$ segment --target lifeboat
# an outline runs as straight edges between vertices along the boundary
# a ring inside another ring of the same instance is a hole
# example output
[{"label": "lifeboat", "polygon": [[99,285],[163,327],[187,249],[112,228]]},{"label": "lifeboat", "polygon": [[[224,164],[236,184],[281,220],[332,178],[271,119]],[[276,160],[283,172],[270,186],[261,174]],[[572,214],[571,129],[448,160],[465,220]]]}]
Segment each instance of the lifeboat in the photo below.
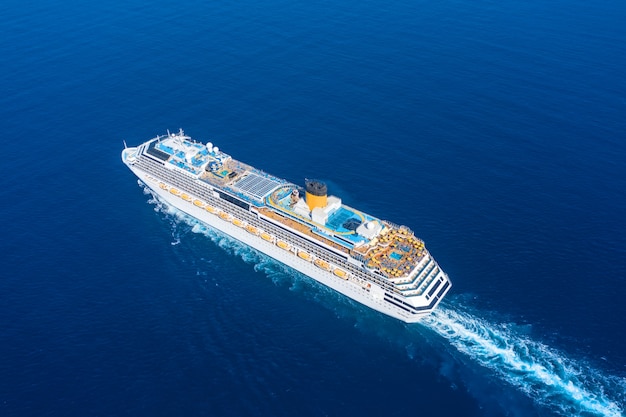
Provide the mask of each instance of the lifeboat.
[{"label": "lifeboat", "polygon": [[315,259],[314,264],[318,267],[325,270],[330,270],[330,264],[327,262],[321,259]]},{"label": "lifeboat", "polygon": [[159,185],[161,189],[166,190],[167,188],[167,186],[163,183],[161,182]]},{"label": "lifeboat", "polygon": [[237,226],[240,227],[244,227],[244,222],[239,219],[235,218],[233,218],[232,223]]},{"label": "lifeboat", "polygon": [[280,248],[288,251],[291,248],[289,244],[281,240],[278,240],[277,242],[277,246],[280,247]]},{"label": "lifeboat", "polygon": [[186,201],[191,202],[192,200],[192,199],[188,194],[184,193],[180,195],[181,198]]},{"label": "lifeboat", "polygon": [[260,236],[261,236],[261,238],[269,242],[272,242],[273,240],[273,236],[270,234],[266,232],[262,232]]},{"label": "lifeboat", "polygon": [[205,210],[211,213],[215,214],[217,211],[218,210],[214,207],[209,205],[206,205],[205,208]]},{"label": "lifeboat", "polygon": [[169,192],[174,195],[178,196],[180,195],[180,191],[174,188],[170,188]]},{"label": "lifeboat", "polygon": [[252,234],[257,234],[258,231],[257,228],[251,225],[247,225],[246,228],[247,231]]},{"label": "lifeboat", "polygon": [[333,271],[334,274],[339,277],[343,279],[347,279],[347,272],[339,268],[335,268]]},{"label": "lifeboat", "polygon": [[219,213],[219,217],[223,219],[223,220],[230,221],[230,220],[232,216],[228,213],[223,211]]},{"label": "lifeboat", "polygon": [[301,250],[299,251],[298,252],[298,256],[302,259],[307,261],[311,261],[311,255],[307,252]]},{"label": "lifeboat", "polygon": [[197,200],[194,200],[193,204],[196,206],[201,208],[204,207],[204,203],[199,200],[195,199]]}]

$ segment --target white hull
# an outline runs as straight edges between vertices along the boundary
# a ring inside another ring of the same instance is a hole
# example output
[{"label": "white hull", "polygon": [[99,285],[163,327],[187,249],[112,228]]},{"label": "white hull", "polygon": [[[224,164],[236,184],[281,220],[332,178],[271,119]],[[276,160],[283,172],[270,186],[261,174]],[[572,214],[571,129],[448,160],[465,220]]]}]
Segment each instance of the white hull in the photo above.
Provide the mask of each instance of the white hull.
[{"label": "white hull", "polygon": [[274,243],[266,241],[259,236],[250,233],[243,228],[235,225],[230,221],[225,220],[215,214],[210,213],[204,209],[193,204],[194,195],[192,201],[188,201],[172,194],[159,186],[160,180],[157,180],[132,164],[127,164],[132,171],[145,185],[149,187],[158,198],[207,225],[222,232],[255,249],[350,298],[380,312],[405,322],[416,322],[429,313],[429,310],[421,314],[410,313],[384,301],[384,290],[372,282],[370,288],[366,288],[351,280],[347,280],[337,277],[331,272],[322,269],[312,263],[299,257],[292,251],[287,251],[279,247]]}]

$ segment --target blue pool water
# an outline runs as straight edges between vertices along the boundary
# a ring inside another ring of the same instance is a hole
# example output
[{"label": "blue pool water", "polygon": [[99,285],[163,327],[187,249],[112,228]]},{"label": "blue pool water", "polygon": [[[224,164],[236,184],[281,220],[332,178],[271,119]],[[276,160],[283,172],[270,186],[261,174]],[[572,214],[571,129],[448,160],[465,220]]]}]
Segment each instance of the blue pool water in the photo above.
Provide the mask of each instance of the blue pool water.
[{"label": "blue pool water", "polygon": [[[0,416],[323,416],[327,415],[528,416],[621,416],[626,408],[626,232],[626,49],[626,4],[613,1],[356,1],[333,2],[253,1],[60,2],[7,0],[1,10],[0,109],[4,156],[0,165],[2,237],[0,245]],[[425,243],[455,284],[439,310],[420,325],[407,325],[373,312],[155,201],[119,159],[124,139],[130,146],[177,128],[279,178],[302,184],[305,178],[319,178],[349,206],[411,228]]]},{"label": "blue pool water", "polygon": [[402,255],[396,252],[393,252],[389,254],[390,257],[396,260],[400,260],[402,257]]}]

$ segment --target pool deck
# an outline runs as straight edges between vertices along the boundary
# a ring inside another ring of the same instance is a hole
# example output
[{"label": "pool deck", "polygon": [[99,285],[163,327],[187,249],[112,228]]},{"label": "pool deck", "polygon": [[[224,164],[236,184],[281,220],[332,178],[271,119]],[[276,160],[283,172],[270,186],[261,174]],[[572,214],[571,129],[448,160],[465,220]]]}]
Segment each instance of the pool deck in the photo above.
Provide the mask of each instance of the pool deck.
[{"label": "pool deck", "polygon": [[[160,150],[170,155],[169,163],[198,175],[200,179],[219,188],[230,192],[255,205],[261,214],[346,254],[362,259],[367,268],[377,270],[389,279],[408,277],[425,255],[424,243],[413,235],[409,229],[386,222],[344,205],[329,214],[325,224],[319,224],[298,214],[293,210],[292,191],[300,189],[295,185],[270,176],[221,152],[210,152],[202,144],[189,141],[175,141],[174,137],[169,137],[155,146]],[[262,177],[266,177],[276,181],[282,187],[277,188],[262,201],[259,194],[255,196],[237,189],[236,182],[249,173],[253,174],[265,181]],[[382,226],[381,232],[375,237],[370,239],[356,232],[356,225],[362,225],[374,221]],[[219,165],[219,169],[208,171],[203,168],[214,162]]]}]

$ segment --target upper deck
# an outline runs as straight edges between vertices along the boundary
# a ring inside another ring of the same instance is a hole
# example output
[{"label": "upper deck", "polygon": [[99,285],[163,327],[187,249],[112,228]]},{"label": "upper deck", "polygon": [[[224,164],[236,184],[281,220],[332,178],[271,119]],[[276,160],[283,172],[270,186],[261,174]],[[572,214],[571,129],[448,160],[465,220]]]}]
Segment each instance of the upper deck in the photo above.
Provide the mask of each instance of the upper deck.
[{"label": "upper deck", "polygon": [[[423,242],[415,237],[410,229],[387,222],[342,204],[340,199],[334,196],[311,196],[307,190],[305,200],[303,188],[273,176],[235,159],[210,143],[205,144],[195,141],[181,132],[160,136],[147,143],[144,153],[163,162],[166,167],[192,176],[237,199],[255,207],[258,212],[317,241],[341,251],[362,262],[365,268],[398,283],[407,282],[417,274],[417,267],[426,254]],[[322,203],[312,203],[321,197]]]},{"label": "upper deck", "polygon": [[256,206],[263,206],[265,196],[279,186],[287,183],[286,181],[275,177],[233,158],[209,142],[205,144],[194,141],[181,130],[177,133],[160,136],[149,142],[145,152],[153,157],[162,161],[166,167],[191,175],[215,187],[223,190]]}]

